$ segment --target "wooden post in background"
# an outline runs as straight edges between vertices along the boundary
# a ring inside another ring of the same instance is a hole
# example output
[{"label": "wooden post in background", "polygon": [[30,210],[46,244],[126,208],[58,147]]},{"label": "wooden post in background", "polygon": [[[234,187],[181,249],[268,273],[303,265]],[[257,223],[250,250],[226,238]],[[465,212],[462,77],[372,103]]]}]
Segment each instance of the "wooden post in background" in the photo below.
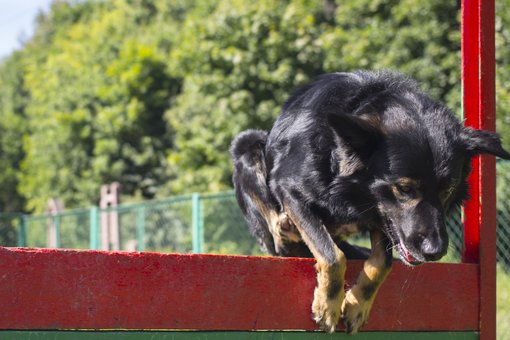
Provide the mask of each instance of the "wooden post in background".
[{"label": "wooden post in background", "polygon": [[60,199],[52,198],[48,201],[47,211],[49,215],[48,219],[47,238],[47,248],[60,248],[60,218],[59,213],[63,211],[64,207],[63,203]]},{"label": "wooden post in background", "polygon": [[120,250],[120,235],[117,210],[111,208],[118,207],[120,192],[120,184],[116,182],[109,184],[101,185],[101,197],[100,201],[101,217],[101,250],[111,250],[116,251]]}]

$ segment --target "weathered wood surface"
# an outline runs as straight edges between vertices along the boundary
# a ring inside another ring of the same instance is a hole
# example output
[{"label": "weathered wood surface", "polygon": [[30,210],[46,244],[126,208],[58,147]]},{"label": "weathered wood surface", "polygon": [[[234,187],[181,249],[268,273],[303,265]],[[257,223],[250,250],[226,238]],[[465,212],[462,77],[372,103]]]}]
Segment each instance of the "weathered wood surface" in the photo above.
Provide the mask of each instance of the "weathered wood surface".
[{"label": "weathered wood surface", "polygon": [[[204,255],[174,255],[168,254],[9,248],[0,248],[0,329],[184,329],[207,330],[314,330],[318,328],[311,319],[310,309],[315,283],[314,260],[308,259]],[[412,269],[397,262],[376,299],[370,319],[364,330],[439,331],[478,330],[479,301],[478,264],[426,264]],[[362,261],[349,261],[347,273],[347,285],[351,285],[362,266]]]}]

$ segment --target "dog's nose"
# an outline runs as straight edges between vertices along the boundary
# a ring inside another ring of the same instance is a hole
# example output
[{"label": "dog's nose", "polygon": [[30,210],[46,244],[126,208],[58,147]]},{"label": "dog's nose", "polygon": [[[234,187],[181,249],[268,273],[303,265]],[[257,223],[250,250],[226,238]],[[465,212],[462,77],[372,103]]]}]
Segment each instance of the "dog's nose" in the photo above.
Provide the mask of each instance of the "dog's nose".
[{"label": "dog's nose", "polygon": [[426,261],[436,261],[443,257],[446,254],[448,246],[448,238],[439,236],[436,232],[434,234],[428,237],[422,239],[422,242],[420,247],[422,255],[425,257]]}]

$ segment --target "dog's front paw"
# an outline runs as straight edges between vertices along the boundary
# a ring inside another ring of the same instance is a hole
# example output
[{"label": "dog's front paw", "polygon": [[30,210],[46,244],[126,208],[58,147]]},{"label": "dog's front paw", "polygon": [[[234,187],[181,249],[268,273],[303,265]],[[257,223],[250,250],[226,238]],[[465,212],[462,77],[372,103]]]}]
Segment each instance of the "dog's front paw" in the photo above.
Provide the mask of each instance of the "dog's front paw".
[{"label": "dog's front paw", "polygon": [[319,326],[321,330],[323,330],[329,333],[333,333],[339,321],[341,314],[341,310],[342,302],[344,297],[343,290],[338,295],[333,298],[329,298],[327,292],[317,287],[314,292],[314,298],[313,302],[312,307],[313,318]]},{"label": "dog's front paw", "polygon": [[347,292],[346,296],[342,304],[341,312],[342,314],[342,319],[346,328],[346,332],[349,334],[356,334],[363,325],[367,322],[373,302],[373,299],[369,300],[364,299],[362,295],[357,290],[353,288]]}]

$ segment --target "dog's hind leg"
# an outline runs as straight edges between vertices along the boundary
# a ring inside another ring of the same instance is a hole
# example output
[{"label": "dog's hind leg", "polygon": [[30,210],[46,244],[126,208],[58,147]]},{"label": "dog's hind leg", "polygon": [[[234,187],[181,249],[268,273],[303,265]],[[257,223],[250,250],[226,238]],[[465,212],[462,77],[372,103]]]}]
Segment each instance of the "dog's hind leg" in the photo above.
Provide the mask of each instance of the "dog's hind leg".
[{"label": "dog's hind leg", "polygon": [[370,232],[371,240],[371,253],[368,259],[364,263],[363,269],[359,275],[356,283],[347,293],[342,306],[342,315],[347,333],[354,334],[366,323],[375,298],[381,285],[391,270],[392,259],[391,246],[390,242],[381,230],[374,230]]},{"label": "dog's hind leg", "polygon": [[[259,242],[264,250],[273,255],[280,255],[285,242],[296,242],[300,240],[298,232],[285,214],[281,212],[270,192],[267,183],[267,172],[264,151],[268,132],[256,130],[247,130],[236,137],[232,142],[231,153],[234,164],[233,182],[238,203],[250,227],[251,232]],[[290,256],[293,254],[284,254]]]}]

